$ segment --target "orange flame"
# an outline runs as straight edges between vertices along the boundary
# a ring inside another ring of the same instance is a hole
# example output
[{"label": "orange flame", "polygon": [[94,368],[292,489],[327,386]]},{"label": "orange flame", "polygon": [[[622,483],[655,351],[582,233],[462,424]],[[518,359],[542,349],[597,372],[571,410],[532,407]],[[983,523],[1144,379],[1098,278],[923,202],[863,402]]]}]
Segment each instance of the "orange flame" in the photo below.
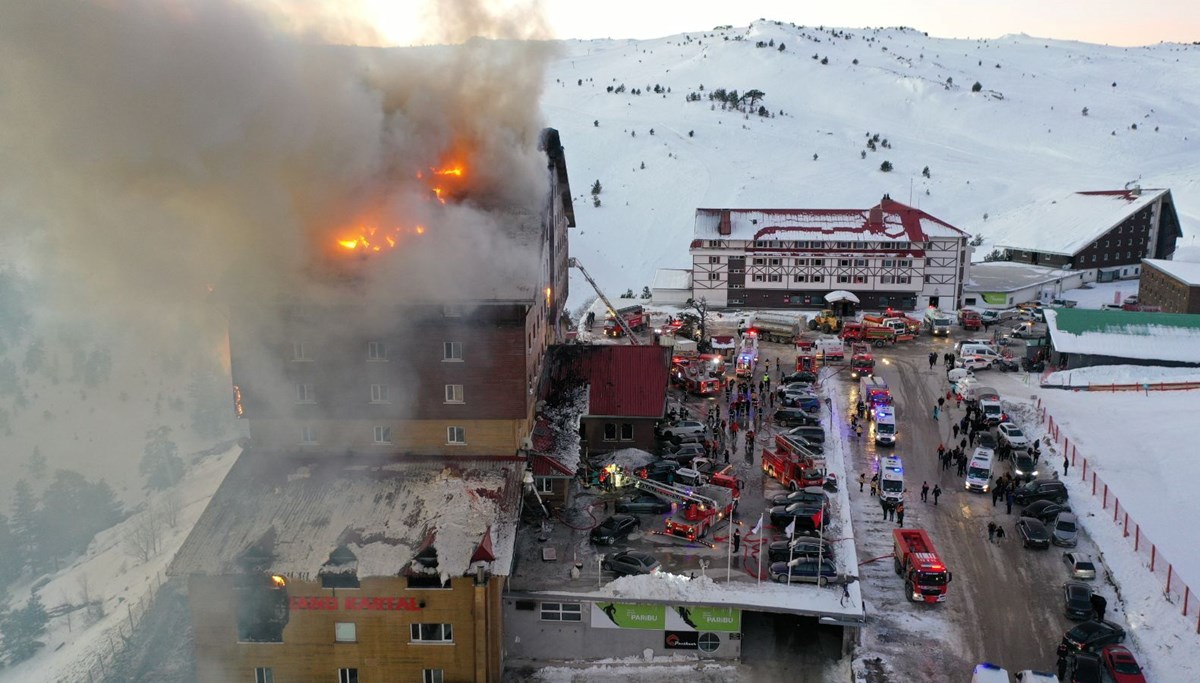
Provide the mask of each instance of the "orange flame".
[{"label": "orange flame", "polygon": [[275,586],[281,588],[286,586],[286,581],[284,577],[279,575],[272,575],[271,578]]}]

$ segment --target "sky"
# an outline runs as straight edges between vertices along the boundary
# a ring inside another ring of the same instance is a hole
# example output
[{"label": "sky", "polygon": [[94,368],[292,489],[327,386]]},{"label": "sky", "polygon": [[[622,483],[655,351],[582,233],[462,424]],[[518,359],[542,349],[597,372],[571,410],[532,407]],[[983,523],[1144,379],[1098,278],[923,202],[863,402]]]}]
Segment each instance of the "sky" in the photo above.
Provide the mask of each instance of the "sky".
[{"label": "sky", "polygon": [[[1011,33],[1112,45],[1136,45],[1200,41],[1200,4],[1190,0],[1157,0],[1147,3],[1131,3],[1115,0],[920,0],[904,2],[893,0],[843,0],[829,3],[798,0],[756,0],[751,2],[731,3],[718,0],[605,0],[599,3],[576,0],[543,0],[539,3],[501,0],[497,4],[532,17],[540,4],[554,38],[655,38],[683,32],[704,31],[723,24],[742,26],[761,18],[812,26],[819,25],[846,28],[909,26],[942,38],[992,38]],[[429,22],[422,2],[411,0],[358,0],[364,13],[385,44],[409,44],[427,40]]]}]

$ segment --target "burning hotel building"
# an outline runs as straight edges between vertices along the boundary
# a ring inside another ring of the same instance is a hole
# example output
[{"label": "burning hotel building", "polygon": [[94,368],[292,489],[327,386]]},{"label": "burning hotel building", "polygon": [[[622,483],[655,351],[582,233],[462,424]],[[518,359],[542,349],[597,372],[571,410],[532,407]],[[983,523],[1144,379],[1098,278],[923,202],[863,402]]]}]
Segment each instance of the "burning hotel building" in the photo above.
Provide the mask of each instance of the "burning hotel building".
[{"label": "burning hotel building", "polygon": [[430,173],[448,186],[431,188],[429,221],[399,229],[374,225],[331,236],[325,261],[313,266],[322,285],[270,299],[242,300],[231,306],[230,351],[237,409],[248,424],[250,441],[171,565],[171,574],[187,577],[199,682],[238,681],[499,681],[502,669],[500,593],[509,573],[526,469],[523,447],[532,431],[547,347],[563,337],[568,286],[567,231],[574,219],[564,154],[557,131],[546,128],[539,137],[545,172],[537,206],[485,201],[453,186],[472,170],[458,165]]}]

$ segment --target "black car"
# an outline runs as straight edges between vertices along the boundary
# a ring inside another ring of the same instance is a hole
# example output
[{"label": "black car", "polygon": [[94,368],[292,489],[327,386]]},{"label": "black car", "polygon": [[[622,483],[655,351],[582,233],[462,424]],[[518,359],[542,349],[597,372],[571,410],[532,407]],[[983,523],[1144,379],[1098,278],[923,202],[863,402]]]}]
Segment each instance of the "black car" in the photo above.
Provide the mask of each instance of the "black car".
[{"label": "black car", "polygon": [[1099,655],[1089,652],[1080,652],[1070,657],[1068,676],[1064,681],[1068,683],[1103,683],[1101,668],[1101,659]]},{"label": "black car", "polygon": [[798,408],[805,411],[817,412],[820,408],[820,399],[815,396],[803,394],[787,394],[778,399],[780,405],[786,408]]},{"label": "black car", "polygon": [[797,435],[802,437],[815,444],[819,444],[823,445],[825,441],[825,432],[822,427],[814,425],[802,426],[791,428],[787,433],[790,435]]},{"label": "black car", "polygon": [[695,458],[707,456],[705,448],[702,444],[696,443],[682,443],[671,447],[664,450],[662,457],[665,459],[674,461],[683,466],[688,466]]},{"label": "black car", "polygon": [[984,430],[977,433],[976,440],[976,445],[980,447],[988,448],[994,451],[998,448],[998,440],[995,434],[989,430]]},{"label": "black car", "polygon": [[827,500],[827,495],[824,489],[818,486],[810,486],[802,489],[782,494],[778,494],[768,499],[771,506],[789,505],[793,503],[802,502],[810,502],[816,504],[824,504]]},{"label": "black car", "polygon": [[1119,643],[1125,641],[1126,631],[1116,623],[1106,620],[1102,621],[1090,620],[1077,625],[1065,633],[1057,649],[1058,656],[1062,657],[1079,652],[1089,652],[1096,651],[1107,645]]},{"label": "black car", "polygon": [[1047,524],[1052,520],[1061,512],[1071,512],[1070,506],[1043,499],[1044,500],[1036,500],[1023,507],[1020,513],[1020,517],[1028,517],[1038,519]]},{"label": "black car", "polygon": [[783,376],[780,382],[781,385],[786,385],[795,383],[806,384],[811,384],[815,383],[817,378],[815,373],[810,372],[800,371]]},{"label": "black car", "polygon": [[641,525],[637,518],[627,514],[616,514],[606,519],[598,526],[591,530],[591,542],[600,545],[611,545],[621,539],[625,538]]},{"label": "black car", "polygon": [[771,524],[781,530],[785,529],[795,521],[794,533],[805,535],[812,535],[816,533],[819,525],[823,526],[827,523],[828,515],[824,514],[824,505],[816,504],[802,502],[784,506],[774,506],[768,512]]},{"label": "black car", "polygon": [[638,469],[636,473],[643,478],[650,479],[662,483],[673,483],[675,474],[681,467],[680,463],[670,460],[656,460],[643,467]]},{"label": "black car", "polygon": [[1024,517],[1017,522],[1016,527],[1017,534],[1021,538],[1023,546],[1026,548],[1048,549],[1050,545],[1050,536],[1045,526],[1039,519]]},{"label": "black car", "polygon": [[618,513],[661,514],[671,511],[670,504],[651,494],[642,493],[616,501],[615,510]]},{"label": "black car", "polygon": [[1013,451],[1013,473],[1016,478],[1028,481],[1036,478],[1038,474],[1038,458],[1033,454],[1026,450]]},{"label": "black car", "polygon": [[834,557],[831,545],[825,541],[809,537],[800,537],[790,542],[786,540],[771,542],[768,547],[768,562],[783,562],[802,557],[815,560],[819,557],[832,560]]},{"label": "black car", "polygon": [[773,416],[776,423],[782,426],[789,427],[816,425],[820,425],[821,419],[818,414],[808,412],[799,408],[785,408],[777,409]]},{"label": "black car", "polygon": [[1045,480],[1035,480],[1022,485],[1014,491],[1014,500],[1016,504],[1024,506],[1036,500],[1051,500],[1058,503],[1064,503],[1068,498],[1068,493],[1064,483],[1058,480],[1047,479]]},{"label": "black car", "polygon": [[657,572],[661,563],[649,553],[633,550],[626,550],[611,555],[602,560],[601,565],[602,569],[614,572],[619,576],[630,575],[651,574]]},{"label": "black car", "polygon": [[1092,604],[1093,590],[1088,584],[1076,581],[1064,583],[1065,614],[1068,618],[1076,621],[1091,619],[1095,613]]},{"label": "black car", "polygon": [[807,582],[822,585],[837,576],[836,567],[832,561],[824,560],[818,565],[816,558],[791,562],[777,562],[770,565],[769,572],[772,579],[778,582],[789,583],[789,574],[791,583],[800,583]]}]

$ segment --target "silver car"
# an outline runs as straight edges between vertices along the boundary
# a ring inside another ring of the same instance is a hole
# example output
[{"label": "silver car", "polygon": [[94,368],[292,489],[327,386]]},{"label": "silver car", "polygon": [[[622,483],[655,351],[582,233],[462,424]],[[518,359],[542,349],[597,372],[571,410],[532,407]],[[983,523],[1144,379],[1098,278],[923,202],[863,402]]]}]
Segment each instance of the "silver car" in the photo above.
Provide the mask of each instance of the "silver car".
[{"label": "silver car", "polygon": [[1078,522],[1076,517],[1073,513],[1067,512],[1061,512],[1055,518],[1050,526],[1051,540],[1054,545],[1062,547],[1076,547],[1078,539]]},{"label": "silver car", "polygon": [[1069,571],[1072,578],[1087,580],[1094,580],[1096,577],[1096,569],[1095,565],[1089,556],[1084,554],[1071,552],[1067,552],[1063,554],[1063,560]]}]

